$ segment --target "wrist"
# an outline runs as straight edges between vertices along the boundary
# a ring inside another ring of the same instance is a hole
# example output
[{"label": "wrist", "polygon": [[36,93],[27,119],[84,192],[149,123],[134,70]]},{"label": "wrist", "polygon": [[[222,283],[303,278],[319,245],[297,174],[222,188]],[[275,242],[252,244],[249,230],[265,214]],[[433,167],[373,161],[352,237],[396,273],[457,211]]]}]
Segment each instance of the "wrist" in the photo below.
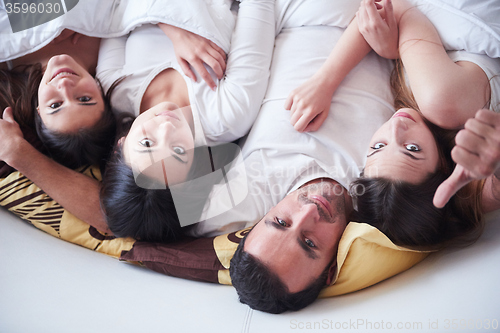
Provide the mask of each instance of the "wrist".
[{"label": "wrist", "polygon": [[12,147],[15,147],[15,149],[11,149],[9,154],[5,157],[4,161],[13,168],[22,172],[21,169],[23,169],[23,163],[30,161],[30,157],[33,153],[33,150],[38,152],[30,143],[23,138],[19,138],[12,143]]}]

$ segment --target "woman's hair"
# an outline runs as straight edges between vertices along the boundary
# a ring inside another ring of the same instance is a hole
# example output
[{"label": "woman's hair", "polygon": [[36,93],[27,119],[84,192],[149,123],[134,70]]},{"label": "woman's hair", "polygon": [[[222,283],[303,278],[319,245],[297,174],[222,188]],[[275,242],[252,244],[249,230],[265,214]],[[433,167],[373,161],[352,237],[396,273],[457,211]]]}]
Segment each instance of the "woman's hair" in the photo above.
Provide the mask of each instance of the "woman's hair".
[{"label": "woman's hair", "polygon": [[[151,181],[143,172],[136,177],[131,167],[126,163],[121,146],[117,145],[114,153],[106,166],[100,193],[101,206],[105,214],[109,228],[117,237],[131,237],[138,240],[153,242],[174,242],[183,236],[180,220],[186,225],[198,222],[212,187],[207,185],[206,177],[212,177],[210,184],[216,184],[222,178],[211,168],[207,169],[206,161],[201,156],[205,156],[208,146],[195,147],[193,163],[187,177],[188,181],[176,185],[174,190],[167,186],[161,190],[137,185],[151,183]],[[195,180],[204,175],[204,182]],[[206,176],[209,172],[211,176]]]},{"label": "woman's hair", "polygon": [[0,96],[2,109],[10,105],[13,109],[14,117],[23,129],[35,130],[45,149],[46,154],[59,163],[73,169],[88,164],[103,166],[113,146],[116,133],[116,120],[110,104],[110,96],[114,88],[120,81],[115,82],[105,95],[99,83],[104,103],[104,110],[102,116],[93,127],[81,129],[74,133],[59,133],[48,129],[43,123],[36,109],[38,105],[38,90],[43,74],[43,70],[40,64],[22,66],[13,71],[0,71]]},{"label": "woman's hair", "polygon": [[[405,181],[382,178],[366,178],[362,176],[351,184],[351,192],[356,199],[358,211],[353,215],[356,220],[371,224],[383,232],[397,245],[424,250],[432,250],[451,245],[461,245],[471,243],[478,238],[484,227],[481,211],[481,193],[484,182],[474,181],[470,183],[457,192],[443,208],[439,209],[433,205],[433,197],[439,185],[450,176],[455,167],[451,154],[457,131],[443,129],[424,119],[425,123],[433,135],[436,142],[439,154],[439,161],[436,171],[428,175],[424,181],[419,184],[411,184]],[[395,108],[399,109],[405,107],[419,110],[412,93],[405,82],[402,64],[398,61],[391,79],[391,83],[395,99]]]}]

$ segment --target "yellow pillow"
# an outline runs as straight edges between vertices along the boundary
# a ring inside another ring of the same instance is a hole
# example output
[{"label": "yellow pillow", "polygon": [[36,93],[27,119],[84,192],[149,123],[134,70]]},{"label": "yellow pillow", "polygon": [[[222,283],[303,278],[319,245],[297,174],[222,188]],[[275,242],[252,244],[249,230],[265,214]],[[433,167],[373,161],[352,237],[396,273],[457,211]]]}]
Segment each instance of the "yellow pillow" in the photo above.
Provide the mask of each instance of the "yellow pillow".
[{"label": "yellow pillow", "polygon": [[373,226],[364,223],[350,222],[347,227],[340,241],[337,257],[337,276],[333,284],[323,289],[319,297],[329,297],[348,293],[368,287],[384,280],[410,268],[424,259],[430,252],[415,251],[394,245],[388,237]]},{"label": "yellow pillow", "polygon": [[[395,245],[379,230],[365,223],[350,222],[344,232],[339,244],[337,259],[337,274],[333,284],[324,288],[319,297],[328,297],[345,294],[368,287],[384,280],[408,269],[424,259],[430,253],[407,249]],[[219,271],[218,277],[221,284],[231,284],[229,272],[229,263],[240,241],[251,228],[248,228],[238,232],[219,236],[214,239],[214,248],[220,262],[226,269]]]},{"label": "yellow pillow", "polygon": [[[45,193],[33,183],[20,173],[16,171],[11,173],[0,181],[0,205],[32,224],[36,227],[54,236],[90,249],[99,252],[118,258],[122,251],[131,249],[135,241],[130,238],[117,238],[101,233],[96,229],[83,222],[67,211]],[[88,167],[77,170],[82,173],[97,180],[101,180],[101,176],[98,168],[90,168]]]}]

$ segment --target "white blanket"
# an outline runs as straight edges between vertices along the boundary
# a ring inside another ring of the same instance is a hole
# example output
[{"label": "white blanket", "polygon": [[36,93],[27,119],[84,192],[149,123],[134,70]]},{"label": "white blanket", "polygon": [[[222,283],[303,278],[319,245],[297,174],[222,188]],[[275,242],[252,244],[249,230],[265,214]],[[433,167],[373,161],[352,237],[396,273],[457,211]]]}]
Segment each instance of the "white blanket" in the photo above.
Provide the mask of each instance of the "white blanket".
[{"label": "white blanket", "polygon": [[232,33],[235,23],[235,15],[230,11],[231,0],[104,0],[81,0],[74,8],[65,14],[53,20],[33,28],[15,33],[12,32],[6,9],[2,1],[0,1],[0,62],[17,58],[42,48],[60,34],[63,29],[67,28],[86,35],[96,37],[117,37],[128,33],[136,27],[146,23],[156,23],[160,22],[174,25],[195,33],[211,40],[228,52]]}]

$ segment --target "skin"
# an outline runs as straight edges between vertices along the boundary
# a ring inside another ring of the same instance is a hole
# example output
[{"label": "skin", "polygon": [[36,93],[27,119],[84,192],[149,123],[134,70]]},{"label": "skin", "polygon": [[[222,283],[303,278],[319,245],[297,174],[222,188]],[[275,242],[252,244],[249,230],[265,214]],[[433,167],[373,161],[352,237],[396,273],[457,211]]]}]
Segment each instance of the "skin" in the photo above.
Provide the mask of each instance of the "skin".
[{"label": "skin", "polygon": [[435,171],[439,162],[439,155],[436,143],[432,134],[417,111],[410,109],[402,109],[394,114],[392,118],[379,128],[370,141],[370,151],[364,171],[365,176],[370,177],[380,177],[398,180],[403,180],[413,184],[417,184],[423,181],[427,175]]},{"label": "skin", "polygon": [[82,128],[88,128],[94,126],[102,116],[104,109],[104,102],[98,85],[94,78],[73,58],[68,55],[59,55],[51,58],[48,62],[38,92],[38,101],[39,105],[37,109],[45,126],[51,130],[62,133],[68,133],[75,132]]},{"label": "skin", "polygon": [[192,127],[192,114],[189,107],[179,108],[175,103],[163,102],[140,114],[134,122],[128,135],[122,141],[125,154],[125,159],[132,167],[136,173],[145,173],[151,178],[158,180],[166,185],[178,184],[185,180],[193,162],[193,155],[194,141]]},{"label": "skin", "polygon": [[[330,179],[325,180],[316,180],[307,184],[288,195],[266,214],[262,220],[258,222],[247,237],[244,250],[261,261],[285,283],[291,293],[303,290],[318,277],[332,261],[336,253],[339,240],[346,226],[346,216],[351,212],[351,202],[347,192],[337,183]],[[336,262],[330,268],[330,280],[335,271]]]}]

